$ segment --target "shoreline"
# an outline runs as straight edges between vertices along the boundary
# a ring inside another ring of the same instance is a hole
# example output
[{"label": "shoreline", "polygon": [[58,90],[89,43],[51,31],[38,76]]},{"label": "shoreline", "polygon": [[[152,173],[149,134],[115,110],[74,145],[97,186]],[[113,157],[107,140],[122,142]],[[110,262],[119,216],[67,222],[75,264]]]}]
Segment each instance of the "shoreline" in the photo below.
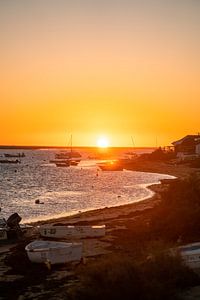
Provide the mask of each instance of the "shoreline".
[{"label": "shoreline", "polygon": [[136,201],[131,203],[119,205],[117,206],[107,207],[78,212],[71,215],[67,215],[53,218],[48,218],[44,220],[40,220],[27,223],[36,226],[43,224],[59,223],[68,224],[73,224],[77,223],[86,222],[94,225],[94,222],[98,222],[100,224],[105,221],[112,218],[113,219],[117,218],[121,215],[125,215],[136,212],[141,212],[146,209],[152,208],[161,200],[160,193],[167,188],[171,180],[181,179],[185,178],[196,170],[184,165],[168,165],[165,163],[152,162],[148,162],[141,168],[141,164],[133,168],[128,170],[133,171],[149,173],[153,173],[170,176],[175,178],[164,179],[160,179],[158,183],[148,184],[145,187],[155,194],[149,196],[145,199]]},{"label": "shoreline", "polygon": [[[74,212],[68,214],[63,213],[63,215],[57,215],[50,217],[47,216],[45,219],[29,221],[23,223],[23,224],[36,225],[36,226],[40,224],[49,223],[71,219],[76,219],[80,217],[87,217],[87,215],[92,215],[94,214],[95,216],[99,214],[105,214],[105,212],[111,212],[115,210],[119,210],[123,209],[123,207],[128,209],[132,206],[141,206],[138,204],[144,204],[150,202],[155,197],[156,193],[162,187],[158,187],[163,184],[163,180],[167,182],[176,179],[176,177],[172,176],[174,178],[160,179],[158,183],[142,184],[140,185],[144,185],[144,189],[147,189],[150,193],[151,194],[141,199],[136,200],[133,202],[127,203],[123,203],[119,205],[114,206],[90,209]],[[164,175],[166,174],[161,174]]]}]

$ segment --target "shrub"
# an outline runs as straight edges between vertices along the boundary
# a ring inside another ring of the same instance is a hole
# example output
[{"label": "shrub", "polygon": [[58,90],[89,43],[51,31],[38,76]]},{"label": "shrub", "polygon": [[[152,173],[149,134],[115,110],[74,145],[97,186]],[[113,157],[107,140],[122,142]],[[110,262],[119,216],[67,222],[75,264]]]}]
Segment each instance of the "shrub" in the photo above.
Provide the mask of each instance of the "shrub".
[{"label": "shrub", "polygon": [[165,254],[162,254],[154,257],[141,263],[137,263],[130,258],[117,257],[108,259],[103,259],[91,265],[84,269],[80,278],[80,284],[70,291],[70,295],[69,299],[78,300],[98,300],[102,299],[117,300],[130,300],[134,299],[141,300],[166,300],[177,299],[176,296],[177,289],[193,285],[199,282],[197,275],[184,266],[179,258],[175,257],[171,257]]}]

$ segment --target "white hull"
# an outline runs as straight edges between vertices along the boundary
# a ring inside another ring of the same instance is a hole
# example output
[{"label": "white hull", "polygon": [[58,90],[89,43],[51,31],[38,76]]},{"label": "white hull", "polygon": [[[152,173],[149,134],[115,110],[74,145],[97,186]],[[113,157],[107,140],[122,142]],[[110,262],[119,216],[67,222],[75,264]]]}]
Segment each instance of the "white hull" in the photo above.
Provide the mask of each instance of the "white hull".
[{"label": "white hull", "polygon": [[200,243],[192,243],[187,245],[178,247],[178,251],[180,254],[185,264],[189,267],[193,269],[197,269],[200,268]]},{"label": "white hull", "polygon": [[46,241],[39,241],[39,240],[31,243],[26,246],[25,249],[29,258],[31,262],[38,263],[45,263],[49,262],[51,264],[57,264],[71,262],[76,261],[80,261],[82,257],[82,244],[80,243],[66,243],[62,242]]},{"label": "white hull", "polygon": [[62,238],[79,238],[96,237],[100,237],[105,236],[105,225],[97,226],[77,226],[79,225],[71,226],[64,226],[66,225],[60,226],[47,225],[43,225],[39,227],[39,231],[41,235],[41,236],[45,237]]}]

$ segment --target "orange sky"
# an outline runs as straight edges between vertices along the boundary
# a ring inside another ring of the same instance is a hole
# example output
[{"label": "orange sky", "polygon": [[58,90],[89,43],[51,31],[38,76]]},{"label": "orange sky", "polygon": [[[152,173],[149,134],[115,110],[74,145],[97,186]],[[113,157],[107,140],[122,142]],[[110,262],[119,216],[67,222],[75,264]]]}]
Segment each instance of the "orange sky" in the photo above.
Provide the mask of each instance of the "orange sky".
[{"label": "orange sky", "polygon": [[186,134],[194,134],[200,131],[200,86],[199,82],[200,74],[200,34],[200,1],[175,0],[171,1],[156,0],[130,1],[114,1],[76,0],[71,4],[63,0],[37,0],[33,1],[21,0],[0,2],[0,31],[1,39],[0,62],[0,98],[1,104],[0,117],[1,121],[0,144],[19,145],[65,145],[72,132],[74,146],[94,146],[99,136],[103,134],[108,137],[111,146],[132,146],[131,135],[136,146],[146,146],[167,145]]}]

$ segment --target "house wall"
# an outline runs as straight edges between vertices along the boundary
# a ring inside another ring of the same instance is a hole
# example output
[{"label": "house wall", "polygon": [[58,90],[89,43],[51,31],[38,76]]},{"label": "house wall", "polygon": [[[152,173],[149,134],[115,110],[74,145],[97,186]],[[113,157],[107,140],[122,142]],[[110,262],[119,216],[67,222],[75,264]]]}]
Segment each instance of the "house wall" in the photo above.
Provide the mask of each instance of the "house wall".
[{"label": "house wall", "polygon": [[196,145],[196,154],[199,155],[200,155],[200,143]]},{"label": "house wall", "polygon": [[196,152],[195,146],[194,144],[190,144],[182,143],[182,144],[175,146],[175,152],[177,153],[181,152],[187,154],[195,154]]}]

